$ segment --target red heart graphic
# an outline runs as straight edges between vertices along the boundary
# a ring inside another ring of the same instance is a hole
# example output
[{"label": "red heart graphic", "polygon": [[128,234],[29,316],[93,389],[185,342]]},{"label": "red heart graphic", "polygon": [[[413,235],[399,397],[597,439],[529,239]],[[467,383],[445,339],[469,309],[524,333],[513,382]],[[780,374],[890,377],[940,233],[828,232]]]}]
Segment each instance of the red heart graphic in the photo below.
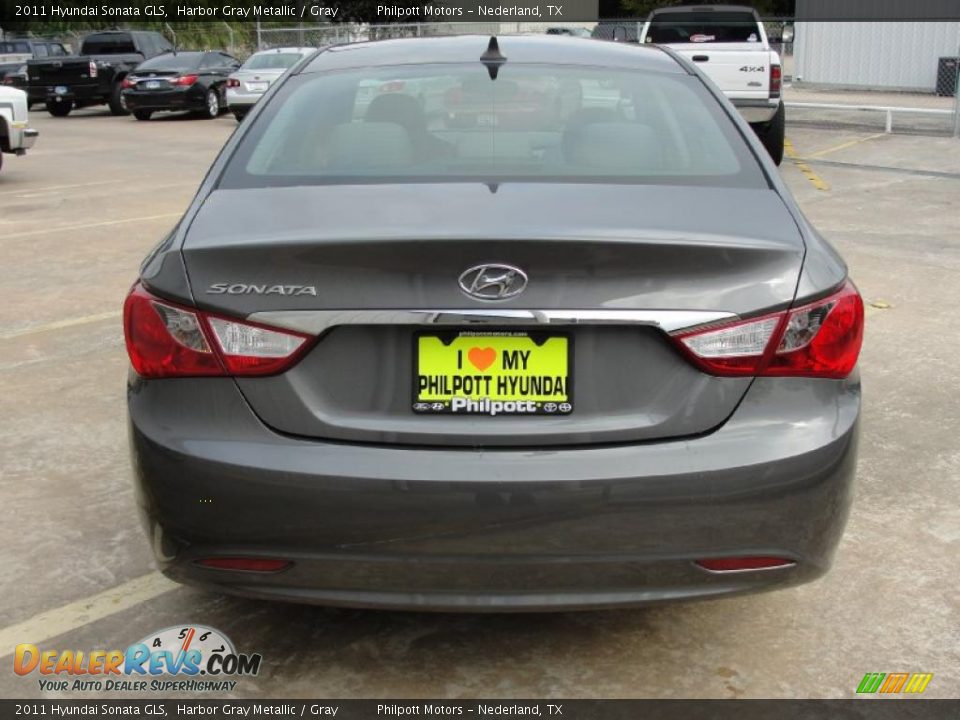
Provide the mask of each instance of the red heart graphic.
[{"label": "red heart graphic", "polygon": [[474,347],[469,350],[468,355],[469,360],[478,370],[483,371],[490,367],[496,359],[496,351],[490,347],[484,348]]}]

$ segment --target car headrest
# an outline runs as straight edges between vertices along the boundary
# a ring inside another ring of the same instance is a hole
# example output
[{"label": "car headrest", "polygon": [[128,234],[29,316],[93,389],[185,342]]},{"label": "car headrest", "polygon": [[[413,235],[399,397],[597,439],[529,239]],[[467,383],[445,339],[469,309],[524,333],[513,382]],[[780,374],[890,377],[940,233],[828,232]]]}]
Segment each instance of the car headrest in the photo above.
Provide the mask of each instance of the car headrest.
[{"label": "car headrest", "polygon": [[406,128],[409,132],[413,133],[426,131],[427,126],[425,113],[417,100],[410,96],[399,93],[387,93],[376,96],[370,103],[365,113],[364,118],[366,122],[394,123]]},{"label": "car headrest", "polygon": [[327,171],[341,171],[352,175],[356,169],[388,169],[412,165],[414,157],[414,150],[407,130],[399,124],[388,122],[360,122],[339,124],[332,129],[327,144]]},{"label": "car headrest", "polygon": [[563,141],[565,158],[568,163],[597,170],[621,174],[625,171],[642,172],[660,169],[662,165],[662,147],[653,130],[645,125],[633,122],[591,122],[572,129]]}]

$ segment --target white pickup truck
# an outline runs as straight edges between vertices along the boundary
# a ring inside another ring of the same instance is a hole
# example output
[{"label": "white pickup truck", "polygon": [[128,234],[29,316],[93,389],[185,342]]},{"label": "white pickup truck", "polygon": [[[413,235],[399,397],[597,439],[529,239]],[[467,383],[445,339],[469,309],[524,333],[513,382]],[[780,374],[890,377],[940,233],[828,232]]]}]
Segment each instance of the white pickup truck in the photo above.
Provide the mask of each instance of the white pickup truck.
[{"label": "white pickup truck", "polygon": [[785,124],[785,112],[781,97],[782,69],[779,54],[770,48],[763,24],[754,9],[746,6],[711,5],[670,7],[655,10],[649,15],[642,29],[639,42],[666,46],[695,63],[723,92],[751,125],[775,162],[779,165],[783,156]]},{"label": "white pickup truck", "polygon": [[28,128],[27,94],[23,91],[18,89],[0,85],[0,167],[2,167],[3,153],[22,155],[34,144],[38,135],[38,131]]}]

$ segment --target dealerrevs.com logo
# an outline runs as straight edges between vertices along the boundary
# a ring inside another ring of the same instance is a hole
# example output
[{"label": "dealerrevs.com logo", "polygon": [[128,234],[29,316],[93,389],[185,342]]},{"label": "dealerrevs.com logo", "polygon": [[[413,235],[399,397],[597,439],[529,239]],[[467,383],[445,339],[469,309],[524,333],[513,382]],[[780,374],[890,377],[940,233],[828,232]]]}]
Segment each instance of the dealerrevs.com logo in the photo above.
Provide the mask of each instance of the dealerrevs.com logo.
[{"label": "dealerrevs.com logo", "polygon": [[259,673],[262,655],[238,653],[228,637],[216,629],[200,625],[171,626],[147,636],[123,650],[42,650],[32,643],[17,644],[14,655],[14,672],[21,676],[38,675],[40,690],[55,691],[141,692],[146,691],[231,691],[238,685],[232,677],[255,676]]}]

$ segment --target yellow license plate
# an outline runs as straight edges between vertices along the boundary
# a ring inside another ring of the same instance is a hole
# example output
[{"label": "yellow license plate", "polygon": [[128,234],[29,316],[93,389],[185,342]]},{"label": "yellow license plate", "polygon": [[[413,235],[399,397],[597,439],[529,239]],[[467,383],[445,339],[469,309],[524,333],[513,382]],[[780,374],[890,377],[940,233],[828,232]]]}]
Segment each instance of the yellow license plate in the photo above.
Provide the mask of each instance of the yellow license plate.
[{"label": "yellow license plate", "polygon": [[472,416],[527,415],[564,415],[573,411],[570,371],[571,338],[559,333],[450,331],[416,334],[415,339],[413,410],[418,413],[437,413]]}]

